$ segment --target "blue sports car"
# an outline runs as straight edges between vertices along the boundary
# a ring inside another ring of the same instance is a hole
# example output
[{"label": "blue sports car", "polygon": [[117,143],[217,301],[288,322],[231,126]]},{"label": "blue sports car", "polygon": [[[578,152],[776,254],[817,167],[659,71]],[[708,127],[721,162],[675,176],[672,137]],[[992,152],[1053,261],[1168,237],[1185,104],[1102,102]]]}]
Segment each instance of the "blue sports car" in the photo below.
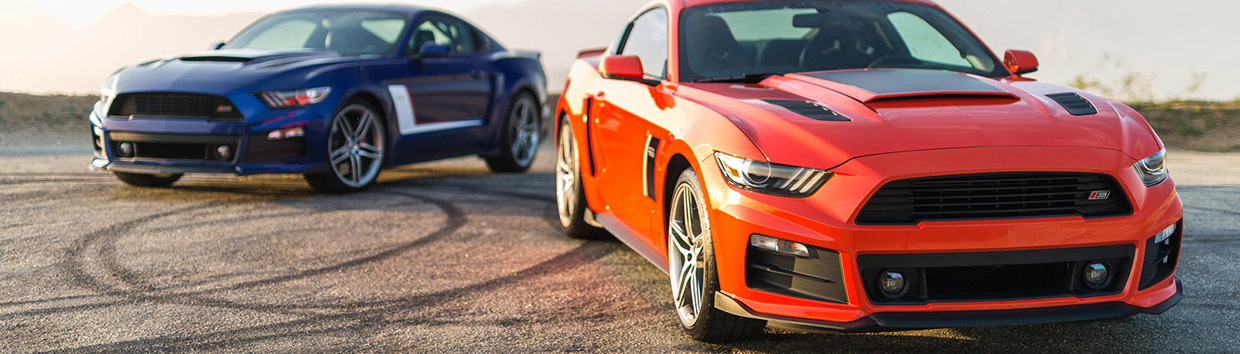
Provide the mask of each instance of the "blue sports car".
[{"label": "blue sports car", "polygon": [[321,6],[281,12],[264,17],[212,51],[127,66],[109,77],[102,89],[102,98],[90,116],[96,151],[92,169],[111,172],[127,184],[146,187],[168,187],[186,173],[268,174],[302,174],[315,190],[327,193],[357,192],[371,186],[384,167],[477,154],[496,172],[524,172],[532,164],[543,133],[546,78],[537,53],[510,51],[474,25],[450,14],[416,7],[394,6]]}]

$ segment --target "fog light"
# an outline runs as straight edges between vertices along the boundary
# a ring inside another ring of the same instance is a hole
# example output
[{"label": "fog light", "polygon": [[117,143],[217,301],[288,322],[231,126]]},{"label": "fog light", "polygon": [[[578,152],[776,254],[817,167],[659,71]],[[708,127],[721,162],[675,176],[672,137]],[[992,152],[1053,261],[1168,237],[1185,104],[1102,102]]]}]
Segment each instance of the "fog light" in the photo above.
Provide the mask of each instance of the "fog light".
[{"label": "fog light", "polygon": [[219,159],[224,160],[230,159],[232,154],[231,147],[227,145],[221,145],[216,148],[216,153]]},{"label": "fog light", "polygon": [[1112,276],[1109,267],[1105,262],[1095,261],[1088,264],[1084,270],[1083,277],[1086,285],[1090,288],[1096,290],[1102,290],[1110,285]]},{"label": "fog light", "polygon": [[808,247],[802,244],[794,242],[756,234],[751,236],[750,245],[756,248],[772,252],[799,257],[806,258],[810,257]]},{"label": "fog light", "polygon": [[904,297],[907,293],[908,289],[906,280],[906,276],[902,272],[894,270],[886,270],[879,276],[879,291],[885,296],[891,299],[898,299]]},{"label": "fog light", "polygon": [[127,142],[123,142],[118,145],[118,154],[122,157],[134,157],[134,148],[132,143]]},{"label": "fog light", "polygon": [[1155,243],[1163,243],[1168,241],[1172,235],[1176,232],[1177,228],[1177,224],[1172,224],[1171,226],[1158,233],[1155,237]]}]

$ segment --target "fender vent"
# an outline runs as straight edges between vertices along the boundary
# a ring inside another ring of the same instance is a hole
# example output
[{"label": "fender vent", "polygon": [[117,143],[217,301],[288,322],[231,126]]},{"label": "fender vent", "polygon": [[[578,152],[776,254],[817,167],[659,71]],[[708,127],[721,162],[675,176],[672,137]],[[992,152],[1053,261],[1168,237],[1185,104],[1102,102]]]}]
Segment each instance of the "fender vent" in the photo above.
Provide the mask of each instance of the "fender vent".
[{"label": "fender vent", "polygon": [[1098,113],[1097,109],[1088,100],[1076,93],[1062,93],[1060,94],[1050,94],[1046,96],[1061,105],[1071,114],[1077,116],[1093,115]]},{"label": "fender vent", "polygon": [[850,121],[852,120],[841,115],[834,111],[813,102],[798,100],[763,100],[766,102],[786,109],[795,113],[815,120],[824,121]]},{"label": "fender vent", "polygon": [[660,139],[656,138],[652,136],[648,136],[648,139],[644,153],[645,155],[645,162],[643,166],[645,179],[644,192],[646,196],[655,201],[655,180],[656,160]]}]

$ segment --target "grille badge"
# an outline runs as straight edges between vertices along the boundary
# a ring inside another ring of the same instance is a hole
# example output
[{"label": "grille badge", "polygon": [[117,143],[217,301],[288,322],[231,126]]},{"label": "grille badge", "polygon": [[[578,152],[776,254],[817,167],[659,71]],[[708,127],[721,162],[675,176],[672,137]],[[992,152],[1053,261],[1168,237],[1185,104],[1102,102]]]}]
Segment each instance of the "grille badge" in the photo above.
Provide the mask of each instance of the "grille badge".
[{"label": "grille badge", "polygon": [[1107,190],[1102,190],[1098,191],[1092,191],[1088,199],[1092,201],[1102,200],[1106,200],[1110,198],[1111,191]]}]

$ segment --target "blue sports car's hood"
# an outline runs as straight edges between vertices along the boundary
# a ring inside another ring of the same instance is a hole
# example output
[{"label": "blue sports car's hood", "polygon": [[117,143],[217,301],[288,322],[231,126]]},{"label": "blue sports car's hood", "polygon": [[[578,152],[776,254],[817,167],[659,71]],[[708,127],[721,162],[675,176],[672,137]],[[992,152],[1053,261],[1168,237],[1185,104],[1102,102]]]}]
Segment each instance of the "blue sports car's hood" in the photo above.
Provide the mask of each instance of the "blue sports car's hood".
[{"label": "blue sports car's hood", "polygon": [[255,85],[275,76],[357,59],[341,56],[337,53],[328,51],[276,51],[243,49],[210,51],[182,56],[177,58],[151,61],[129,66],[119,71],[105,84],[105,88],[111,89],[118,93],[167,91],[223,94],[245,88],[254,89]]}]

